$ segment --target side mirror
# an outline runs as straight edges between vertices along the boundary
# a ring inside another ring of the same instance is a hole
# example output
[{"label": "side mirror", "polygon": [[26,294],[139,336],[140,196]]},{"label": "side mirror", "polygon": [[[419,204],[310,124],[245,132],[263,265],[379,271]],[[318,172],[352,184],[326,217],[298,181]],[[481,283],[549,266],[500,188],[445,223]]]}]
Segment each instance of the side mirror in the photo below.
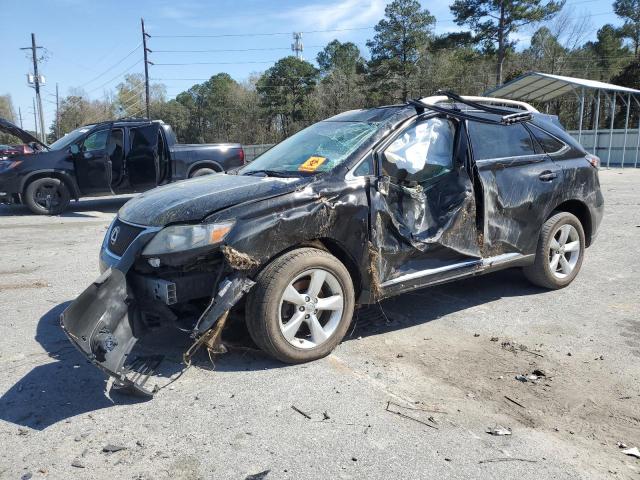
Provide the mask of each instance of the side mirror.
[{"label": "side mirror", "polygon": [[388,176],[382,176],[377,179],[376,184],[376,188],[380,194],[385,196],[389,194],[390,177]]},{"label": "side mirror", "polygon": [[76,155],[80,153],[80,149],[78,145],[77,144],[73,144],[69,146],[69,151],[72,155]]}]

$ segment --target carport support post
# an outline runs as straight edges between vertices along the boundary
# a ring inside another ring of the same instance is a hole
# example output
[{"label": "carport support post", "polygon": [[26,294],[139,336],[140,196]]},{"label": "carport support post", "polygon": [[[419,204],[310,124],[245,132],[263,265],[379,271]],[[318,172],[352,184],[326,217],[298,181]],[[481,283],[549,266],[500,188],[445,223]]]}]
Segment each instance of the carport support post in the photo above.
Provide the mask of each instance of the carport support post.
[{"label": "carport support post", "polygon": [[616,104],[617,94],[614,92],[612,95],[611,110],[610,133],[608,150],[607,163],[607,169],[610,165],[610,160],[612,145],[613,132],[615,115]]},{"label": "carport support post", "polygon": [[[624,168],[624,164],[626,152],[627,141],[628,131],[629,119],[631,103],[631,94],[629,94],[627,100],[627,106],[625,122],[623,149],[621,164],[621,167]],[[639,136],[640,134],[640,128],[639,130]]]},{"label": "carport support post", "polygon": [[597,102],[596,107],[596,113],[594,121],[594,135],[593,154],[598,156],[597,149],[598,151],[598,130],[599,122],[600,108],[601,92],[599,89],[598,92],[596,102]]},{"label": "carport support post", "polygon": [[583,87],[581,90],[580,101],[580,106],[579,127],[579,136],[578,141],[580,144],[581,140],[582,133],[584,114],[585,92],[584,88]]}]

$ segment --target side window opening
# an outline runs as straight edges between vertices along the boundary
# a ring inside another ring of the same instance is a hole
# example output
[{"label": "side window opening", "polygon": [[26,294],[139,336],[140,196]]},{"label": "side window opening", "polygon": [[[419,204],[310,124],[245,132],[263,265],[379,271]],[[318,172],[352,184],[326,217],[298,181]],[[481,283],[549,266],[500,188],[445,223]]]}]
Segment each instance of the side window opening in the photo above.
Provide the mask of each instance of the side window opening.
[{"label": "side window opening", "polygon": [[565,148],[566,146],[563,142],[554,137],[538,127],[529,123],[528,125],[536,139],[543,149],[547,154],[552,154],[557,153]]},{"label": "side window opening", "polygon": [[96,151],[105,150],[107,145],[107,141],[109,130],[101,130],[91,134],[87,136],[83,143],[82,150],[85,152],[91,152]]},{"label": "side window opening", "polygon": [[527,129],[522,124],[504,125],[496,125],[470,121],[468,125],[475,160],[480,160],[515,157],[535,155],[536,151],[534,145],[533,140]]},{"label": "side window opening", "polygon": [[368,154],[364,160],[353,170],[353,176],[358,176],[356,177],[373,175],[374,173],[372,154]]},{"label": "side window opening", "polygon": [[441,118],[431,118],[425,121],[415,124],[406,130],[388,146],[382,154],[382,173],[400,181],[406,182],[425,183],[449,172],[453,169],[453,155],[454,149],[455,127],[452,122]]}]

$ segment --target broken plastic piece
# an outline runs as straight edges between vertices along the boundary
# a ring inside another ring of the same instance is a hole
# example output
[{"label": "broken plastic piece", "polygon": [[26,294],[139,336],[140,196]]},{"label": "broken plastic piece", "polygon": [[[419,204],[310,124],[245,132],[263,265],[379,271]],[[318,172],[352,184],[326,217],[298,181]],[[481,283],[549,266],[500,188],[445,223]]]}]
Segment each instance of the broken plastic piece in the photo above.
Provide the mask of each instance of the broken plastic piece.
[{"label": "broken plastic piece", "polygon": [[627,455],[635,457],[640,459],[640,450],[637,448],[639,447],[635,447],[624,450],[621,452]]},{"label": "broken plastic piece", "polygon": [[210,329],[213,325],[222,315],[233,307],[242,297],[246,293],[255,285],[255,282],[248,278],[238,275],[225,278],[219,287],[217,295],[213,298],[209,306],[202,315],[194,328],[192,336],[195,338]]}]

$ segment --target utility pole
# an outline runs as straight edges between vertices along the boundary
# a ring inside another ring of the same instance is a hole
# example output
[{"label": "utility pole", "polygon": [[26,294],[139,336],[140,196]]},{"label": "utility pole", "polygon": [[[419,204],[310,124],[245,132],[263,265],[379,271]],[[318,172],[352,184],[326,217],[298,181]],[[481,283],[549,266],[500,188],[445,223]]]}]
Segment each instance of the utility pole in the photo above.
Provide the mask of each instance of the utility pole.
[{"label": "utility pole", "polygon": [[19,113],[20,127],[21,129],[25,128],[23,126],[23,121],[21,112],[21,108],[19,106]]},{"label": "utility pole", "polygon": [[[37,49],[44,48],[36,46],[36,41],[34,32],[31,35],[32,43],[31,47],[24,47],[20,50],[31,50],[32,54],[34,74],[34,84],[35,90],[38,107],[41,141],[46,142],[44,130],[44,121],[42,104],[40,92],[40,77],[38,71],[37,53]],[[37,124],[36,129],[37,131]],[[34,113],[35,116],[35,110]]]},{"label": "utility pole", "polygon": [[37,138],[38,136],[38,130],[37,113],[35,100],[34,98],[32,99],[33,103],[34,122],[36,137]]},{"label": "utility pole", "polygon": [[58,84],[56,81],[56,139],[60,139],[60,125],[59,106],[59,91]]},{"label": "utility pole", "polygon": [[291,49],[294,53],[296,57],[296,58],[301,59],[303,50],[302,33],[300,32],[293,32],[293,37],[294,41],[291,45]]},{"label": "utility pole", "polygon": [[150,104],[149,83],[148,66],[149,64],[153,65],[153,63],[148,60],[147,54],[152,52],[147,47],[146,39],[151,37],[145,31],[144,23],[144,19],[142,17],[141,19],[142,39],[143,43],[144,63],[145,87],[146,116],[150,120]]}]

